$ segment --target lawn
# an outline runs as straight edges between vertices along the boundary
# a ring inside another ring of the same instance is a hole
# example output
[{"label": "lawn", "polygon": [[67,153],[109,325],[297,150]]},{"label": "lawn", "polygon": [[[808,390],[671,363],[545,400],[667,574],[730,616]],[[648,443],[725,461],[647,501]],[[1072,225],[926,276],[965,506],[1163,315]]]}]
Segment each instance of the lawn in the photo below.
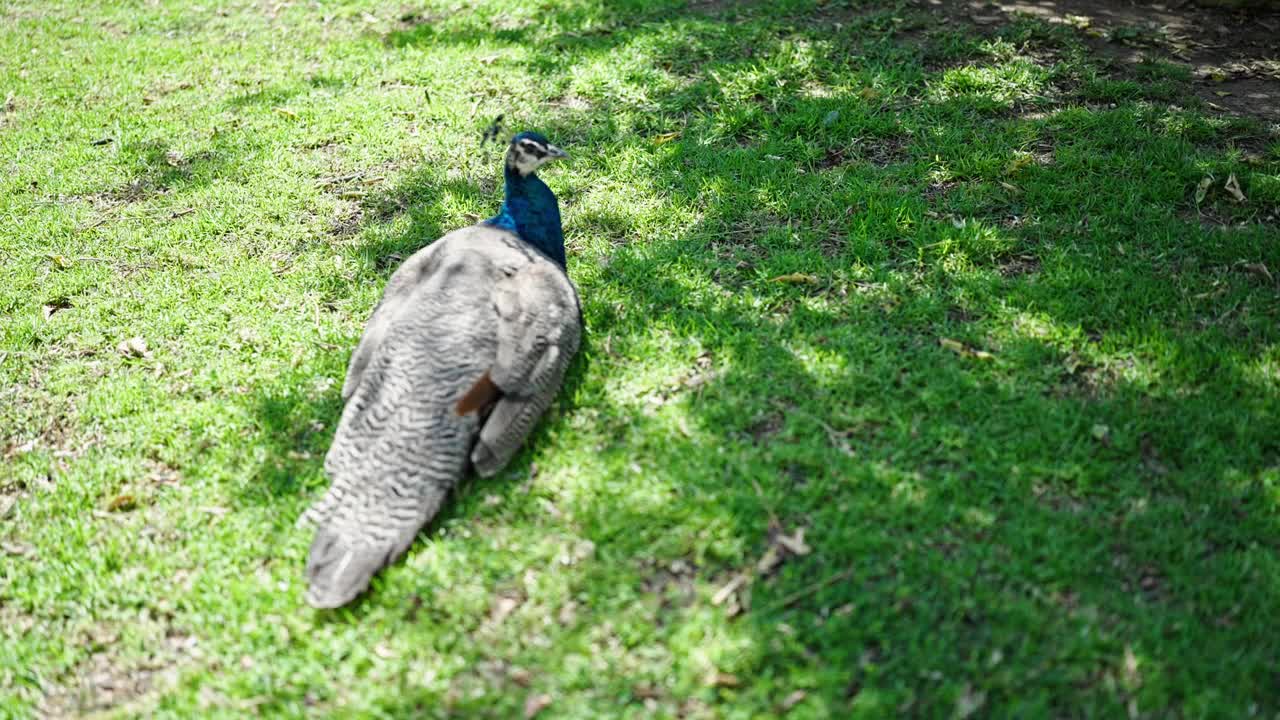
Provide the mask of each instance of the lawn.
[{"label": "lawn", "polygon": [[[1225,116],[1192,94],[1187,70],[1154,57],[1126,66],[1102,58],[1080,27],[1023,17],[980,26],[911,4],[800,0],[754,5],[636,0],[340,2],[5,2],[0,8],[0,457],[0,716],[641,718],[1278,717],[1280,706],[1280,132],[1255,118]],[[574,158],[542,173],[559,197],[588,336],[561,397],[521,455],[496,479],[468,482],[408,553],[352,607],[320,613],[304,605],[302,571],[311,533],[293,522],[327,484],[321,466],[337,420],[344,367],[386,279],[401,260],[447,231],[493,214],[501,198],[501,146],[479,140],[499,113],[507,130],[539,129]]]}]

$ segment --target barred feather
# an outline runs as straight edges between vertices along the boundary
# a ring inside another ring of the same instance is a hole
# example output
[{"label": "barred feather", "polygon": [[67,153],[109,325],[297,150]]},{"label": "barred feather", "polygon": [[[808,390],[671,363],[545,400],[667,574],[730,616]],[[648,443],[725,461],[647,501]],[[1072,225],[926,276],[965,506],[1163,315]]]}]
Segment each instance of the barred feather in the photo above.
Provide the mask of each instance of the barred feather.
[{"label": "barred feather", "polygon": [[[452,232],[408,260],[393,277],[352,360],[344,390],[348,399],[324,466],[332,481],[329,490],[303,517],[318,527],[307,568],[310,586],[306,600],[316,607],[341,607],[363,591],[377,572],[403,554],[472,465],[483,475],[492,475],[508,462],[558,391],[568,364],[577,350],[581,331],[576,291],[561,268],[508,231],[483,225]],[[457,405],[482,378],[491,379],[495,394],[492,411],[483,419],[476,413],[458,414]]]}]

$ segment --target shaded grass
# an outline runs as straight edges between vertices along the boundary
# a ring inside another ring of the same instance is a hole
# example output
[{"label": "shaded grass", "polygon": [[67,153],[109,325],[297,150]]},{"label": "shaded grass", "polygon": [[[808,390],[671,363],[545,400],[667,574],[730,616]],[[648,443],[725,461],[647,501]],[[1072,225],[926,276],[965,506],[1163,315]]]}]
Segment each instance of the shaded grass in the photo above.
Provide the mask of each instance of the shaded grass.
[{"label": "shaded grass", "polygon": [[[977,702],[986,716],[1122,715],[1234,717],[1280,711],[1276,643],[1277,324],[1275,272],[1280,269],[1278,140],[1255,123],[1203,115],[1178,75],[1152,68],[1152,84],[1109,77],[1070,32],[1024,20],[985,36],[947,28],[913,7],[796,2],[760,7],[580,2],[553,9],[527,2],[392,9],[381,6],[7,6],[0,58],[14,98],[3,116],[1,351],[0,469],[0,713],[74,714],[111,706],[119,715],[517,716],[531,695],[550,694],[549,716],[764,716],[949,716]],[[347,355],[397,258],[493,210],[499,153],[476,142],[498,112],[568,148],[576,160],[546,174],[561,200],[590,340],[564,394],[526,453],[499,479],[468,483],[422,541],[352,609],[316,614],[301,604],[301,567],[309,538],[292,521],[319,490]],[[715,593],[767,552],[772,520],[813,547],[717,606]],[[118,342],[143,337],[150,357],[123,357]],[[1234,174],[1249,200],[1235,204],[1222,184]]]}]

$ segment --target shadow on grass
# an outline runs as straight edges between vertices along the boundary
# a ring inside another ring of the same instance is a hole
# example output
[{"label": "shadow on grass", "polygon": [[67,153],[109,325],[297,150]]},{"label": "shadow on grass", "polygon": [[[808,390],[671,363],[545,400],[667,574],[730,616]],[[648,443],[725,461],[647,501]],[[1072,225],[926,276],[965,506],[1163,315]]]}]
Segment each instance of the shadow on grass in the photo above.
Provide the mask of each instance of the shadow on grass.
[{"label": "shadow on grass", "polygon": [[[462,36],[427,29],[392,39],[391,48],[417,41],[526,43],[550,56],[561,41],[592,60],[643,42],[652,63],[681,77],[643,121],[604,122],[623,105],[605,97],[587,110],[559,110],[544,123],[549,136],[649,163],[631,179],[634,199],[695,217],[672,236],[636,237],[628,209],[593,210],[589,186],[562,192],[589,341],[558,404],[508,471],[495,480],[467,483],[433,526],[532,536],[555,528],[554,512],[595,546],[596,560],[554,569],[588,608],[581,619],[539,627],[543,642],[497,641],[488,656],[525,667],[556,667],[563,646],[607,626],[630,651],[659,658],[633,672],[604,672],[568,681],[599,698],[661,699],[681,705],[747,699],[774,708],[798,688],[816,714],[945,715],[962,703],[987,703],[1015,715],[1180,707],[1193,715],[1223,703],[1274,705],[1280,672],[1266,632],[1277,620],[1275,484],[1278,470],[1275,291],[1238,267],[1242,260],[1280,266],[1270,228],[1202,230],[1187,195],[1205,170],[1193,144],[1169,125],[1195,121],[1171,110],[1042,106],[1037,95],[1056,75],[1020,80],[1026,97],[1005,92],[1003,75],[956,78],[920,66],[840,70],[853,87],[832,96],[806,96],[792,66],[800,41],[883,61],[909,58],[879,14],[836,39],[749,13],[751,43],[729,54],[722,19],[657,13],[606,32],[590,29],[603,16],[584,11],[555,17],[566,33],[545,38],[516,29]],[[261,428],[289,461],[264,471],[263,501],[290,501],[321,486],[321,458],[337,419],[343,346],[259,395]],[[373,243],[352,249],[358,258],[404,257],[442,233],[431,205],[444,183],[428,169],[366,204]],[[791,558],[738,592],[741,615],[731,618],[710,596],[767,554],[772,521],[788,532],[804,527],[811,553]],[[374,584],[379,605],[427,606],[449,592],[410,560]],[[479,716],[502,716],[490,702],[417,689],[404,677],[385,697],[386,711],[447,707]],[[557,436],[590,450],[570,476],[530,482],[533,462]],[[516,560],[485,555],[453,536],[449,545],[499,588],[528,570]],[[330,394],[310,401],[300,389],[320,373],[336,378]],[[457,685],[505,684],[476,669],[459,673]],[[384,281],[396,264],[373,262],[360,282]],[[708,668],[734,674],[743,684],[704,682]],[[403,232],[379,233],[403,209],[410,217]],[[664,352],[667,376],[638,378]],[[674,126],[682,134],[664,145],[646,137]],[[489,495],[515,510],[500,518],[486,508]],[[569,72],[573,66],[552,59],[541,72]],[[423,620],[443,631],[464,617]]]}]

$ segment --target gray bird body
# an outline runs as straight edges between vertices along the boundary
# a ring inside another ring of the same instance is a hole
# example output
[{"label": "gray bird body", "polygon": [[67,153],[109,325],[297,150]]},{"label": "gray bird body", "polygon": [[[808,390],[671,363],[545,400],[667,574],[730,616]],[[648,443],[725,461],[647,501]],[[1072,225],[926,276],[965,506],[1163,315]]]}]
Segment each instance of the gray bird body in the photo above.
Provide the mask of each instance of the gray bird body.
[{"label": "gray bird body", "polygon": [[324,467],[332,482],[328,491],[302,518],[318,527],[308,563],[308,602],[320,608],[344,605],[367,587],[373,575],[403,553],[471,466],[482,476],[493,476],[511,459],[558,391],[568,365],[579,347],[581,324],[577,292],[561,267],[510,231],[479,224],[451,232],[409,258],[392,276],[351,360],[342,392],[346,404]]}]

